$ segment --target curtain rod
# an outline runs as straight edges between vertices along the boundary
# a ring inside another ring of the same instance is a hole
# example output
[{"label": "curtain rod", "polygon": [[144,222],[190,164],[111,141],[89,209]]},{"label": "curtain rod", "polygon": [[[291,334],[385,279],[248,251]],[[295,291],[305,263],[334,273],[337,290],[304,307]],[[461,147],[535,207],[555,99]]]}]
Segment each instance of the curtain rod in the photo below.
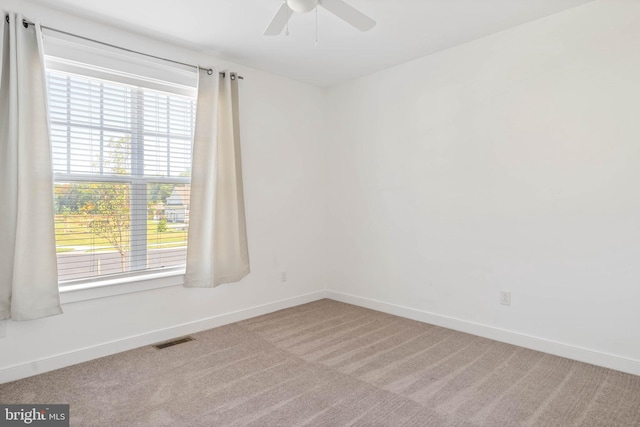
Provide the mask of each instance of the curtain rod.
[{"label": "curtain rod", "polygon": [[[206,70],[208,75],[213,75],[213,69],[209,67],[200,67],[202,66],[182,62],[142,52],[97,40],[50,27],[41,25],[41,28],[56,32],[73,37],[79,38],[87,41],[96,43],[113,48],[125,51],[168,62],[198,69]],[[34,23],[23,19],[23,24],[26,28],[30,25],[35,25]],[[224,78],[226,75],[225,71],[218,73]],[[237,75],[237,78],[241,80],[245,78],[243,76]],[[234,80],[236,76],[235,74],[231,74],[231,79]],[[9,15],[6,16],[7,22],[9,22]]]}]

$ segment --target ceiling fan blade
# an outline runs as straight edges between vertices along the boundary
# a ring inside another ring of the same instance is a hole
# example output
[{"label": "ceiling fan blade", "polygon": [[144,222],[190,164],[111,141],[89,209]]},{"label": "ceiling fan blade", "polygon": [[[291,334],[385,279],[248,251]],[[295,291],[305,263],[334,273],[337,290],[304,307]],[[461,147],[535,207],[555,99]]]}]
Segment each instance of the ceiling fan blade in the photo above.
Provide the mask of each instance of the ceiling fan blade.
[{"label": "ceiling fan blade", "polygon": [[282,31],[288,22],[293,12],[284,1],[281,6],[272,19],[270,23],[266,29],[263,35],[279,35]]},{"label": "ceiling fan blade", "polygon": [[365,31],[369,30],[375,26],[376,22],[356,9],[341,0],[319,0],[318,4],[361,31]]}]

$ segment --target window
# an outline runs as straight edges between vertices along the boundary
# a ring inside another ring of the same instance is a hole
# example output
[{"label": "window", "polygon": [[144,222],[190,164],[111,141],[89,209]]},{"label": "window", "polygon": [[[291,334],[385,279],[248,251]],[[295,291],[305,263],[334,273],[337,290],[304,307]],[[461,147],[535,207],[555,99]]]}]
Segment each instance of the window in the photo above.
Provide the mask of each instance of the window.
[{"label": "window", "polygon": [[[55,223],[60,286],[81,281],[93,281],[118,275],[143,274],[160,269],[179,269],[185,265],[189,206],[191,150],[195,113],[195,98],[178,91],[170,92],[149,88],[159,86],[130,84],[132,80],[97,78],[95,72],[82,73],[83,67],[48,67],[47,77],[52,145],[56,218]],[[104,69],[100,69],[100,76],[109,75]]]}]

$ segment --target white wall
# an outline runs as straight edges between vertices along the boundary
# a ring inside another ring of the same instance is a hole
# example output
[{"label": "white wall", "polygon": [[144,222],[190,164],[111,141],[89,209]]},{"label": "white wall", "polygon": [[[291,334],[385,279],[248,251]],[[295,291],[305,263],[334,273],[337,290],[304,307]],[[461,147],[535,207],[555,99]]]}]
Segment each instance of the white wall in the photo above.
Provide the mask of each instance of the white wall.
[{"label": "white wall", "polygon": [[[251,267],[252,273],[239,283],[212,289],[185,289],[180,286],[65,304],[63,315],[29,322],[7,322],[6,337],[0,339],[0,382],[58,367],[70,363],[186,333],[320,297],[324,288],[325,246],[323,232],[326,215],[324,195],[325,167],[323,90],[248,68],[226,63],[213,58],[35,6],[26,2],[1,0],[0,9],[23,12],[29,19],[40,20],[45,25],[156,55],[205,66],[228,66],[246,77],[240,83],[241,140]],[[288,270],[288,282],[280,283],[280,270]]]},{"label": "white wall", "polygon": [[[640,130],[640,1],[598,1],[332,88],[327,99],[329,138],[329,214],[331,262],[327,282],[335,297],[594,362],[640,374]],[[499,305],[499,290],[512,291],[512,307]]]}]

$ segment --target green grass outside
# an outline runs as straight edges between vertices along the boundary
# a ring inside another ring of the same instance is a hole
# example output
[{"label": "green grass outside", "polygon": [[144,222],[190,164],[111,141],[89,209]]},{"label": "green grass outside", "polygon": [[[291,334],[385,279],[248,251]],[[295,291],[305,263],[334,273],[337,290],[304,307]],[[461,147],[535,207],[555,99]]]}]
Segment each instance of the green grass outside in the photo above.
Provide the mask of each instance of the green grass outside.
[{"label": "green grass outside", "polygon": [[[91,232],[86,223],[81,220],[70,218],[65,219],[61,216],[57,216],[55,226],[57,251],[58,253],[75,251],[74,247],[98,247],[90,251],[107,251],[114,250],[113,246],[103,237]],[[157,228],[158,221],[147,220],[147,243],[153,247],[177,247],[186,245],[187,235],[187,231],[182,229],[172,228],[173,224],[169,223],[166,231],[158,233]],[[129,244],[127,232],[122,240],[125,245]],[[181,228],[185,228],[185,224],[177,224]]]}]

